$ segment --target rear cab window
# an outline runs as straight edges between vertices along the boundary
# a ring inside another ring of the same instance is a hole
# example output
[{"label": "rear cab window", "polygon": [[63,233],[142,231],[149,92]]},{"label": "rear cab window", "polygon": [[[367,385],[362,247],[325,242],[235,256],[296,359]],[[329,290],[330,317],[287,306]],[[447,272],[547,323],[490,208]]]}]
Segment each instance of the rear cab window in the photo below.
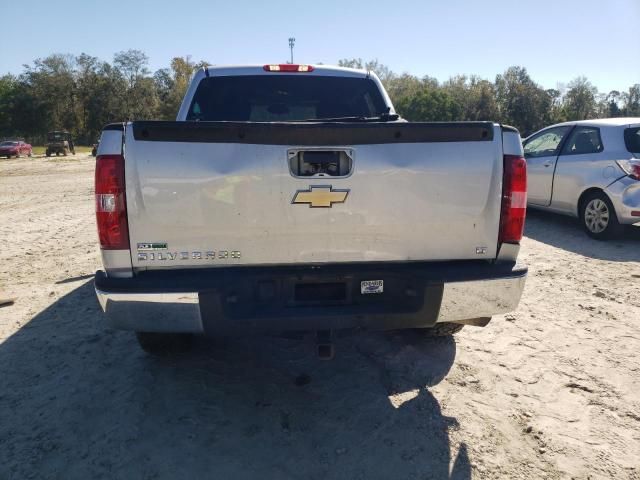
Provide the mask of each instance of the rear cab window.
[{"label": "rear cab window", "polygon": [[186,118],[190,121],[227,121],[260,122],[296,121],[343,117],[373,117],[387,112],[387,106],[377,85],[372,79],[334,76],[306,76],[301,74],[285,75],[255,75],[208,77],[201,80],[195,93]]},{"label": "rear cab window", "polygon": [[624,129],[624,135],[625,145],[628,151],[634,155],[635,157],[640,158],[640,127],[635,127],[631,128]]}]

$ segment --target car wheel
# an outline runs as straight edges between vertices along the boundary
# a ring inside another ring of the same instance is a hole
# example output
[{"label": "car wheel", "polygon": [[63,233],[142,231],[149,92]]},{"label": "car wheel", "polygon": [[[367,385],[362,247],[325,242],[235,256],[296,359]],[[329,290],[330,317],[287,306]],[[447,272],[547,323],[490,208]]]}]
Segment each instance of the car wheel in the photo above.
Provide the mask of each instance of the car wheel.
[{"label": "car wheel", "polygon": [[137,332],[136,333],[137,341],[142,349],[149,354],[157,356],[165,356],[187,352],[192,347],[193,341],[193,335],[189,334],[179,333],[138,332]]},{"label": "car wheel", "polygon": [[31,149],[28,153],[28,157],[32,157],[33,155],[33,153]]},{"label": "car wheel", "polygon": [[581,207],[580,216],[582,224],[587,234],[591,237],[597,240],[604,240],[614,238],[622,233],[623,227],[618,221],[614,207],[607,195],[601,192],[595,192],[583,200]]},{"label": "car wheel", "polygon": [[445,322],[440,323],[436,323],[433,327],[427,328],[422,328],[417,330],[421,331],[426,337],[438,337],[449,336],[454,334],[460,331],[465,325],[460,324]]}]

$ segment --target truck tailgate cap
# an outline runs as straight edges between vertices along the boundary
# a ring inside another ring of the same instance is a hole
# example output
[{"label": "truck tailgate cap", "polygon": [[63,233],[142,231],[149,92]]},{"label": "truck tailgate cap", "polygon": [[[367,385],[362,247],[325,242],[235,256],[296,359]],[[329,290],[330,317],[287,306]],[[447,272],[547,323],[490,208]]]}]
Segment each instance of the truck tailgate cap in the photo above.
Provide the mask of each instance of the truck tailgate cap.
[{"label": "truck tailgate cap", "polygon": [[238,143],[268,145],[352,145],[398,143],[469,142],[492,141],[494,137],[494,124],[489,122],[375,123],[356,124],[352,123],[320,122],[307,123],[301,122],[189,122],[139,121],[132,123],[133,136],[136,141],[151,142],[231,143]]}]

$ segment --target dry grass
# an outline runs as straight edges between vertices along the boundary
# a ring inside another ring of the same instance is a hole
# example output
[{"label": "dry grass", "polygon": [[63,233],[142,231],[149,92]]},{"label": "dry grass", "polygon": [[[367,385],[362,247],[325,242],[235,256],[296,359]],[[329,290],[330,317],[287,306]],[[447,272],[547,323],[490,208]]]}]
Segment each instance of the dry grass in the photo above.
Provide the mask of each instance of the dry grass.
[{"label": "dry grass", "polygon": [[[80,146],[76,145],[75,148],[76,154],[91,153],[92,147],[90,146]],[[33,155],[44,155],[46,150],[46,146],[34,146],[32,147],[33,151]]]}]

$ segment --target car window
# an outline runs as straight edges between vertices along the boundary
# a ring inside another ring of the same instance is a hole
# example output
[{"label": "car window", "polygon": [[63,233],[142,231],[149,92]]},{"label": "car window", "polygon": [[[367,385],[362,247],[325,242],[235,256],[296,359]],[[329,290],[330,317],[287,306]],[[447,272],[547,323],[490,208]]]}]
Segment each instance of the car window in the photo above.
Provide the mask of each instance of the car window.
[{"label": "car window", "polygon": [[629,128],[625,129],[624,134],[625,143],[627,150],[631,153],[636,154],[640,154],[640,130],[639,126],[634,128]]},{"label": "car window", "polygon": [[249,121],[253,122],[290,121],[349,116],[376,116],[386,111],[385,102],[375,82],[369,78],[331,77],[327,76],[281,75],[274,75],[209,77],[202,80],[197,88],[186,120],[223,121]]},{"label": "car window", "polygon": [[535,135],[525,143],[524,149],[525,157],[530,158],[550,156],[554,156],[557,155],[558,148],[567,132],[571,127],[569,126],[563,126],[546,130]]},{"label": "car window", "polygon": [[604,151],[599,128],[593,127],[576,127],[568,138],[568,139],[563,148],[562,155],[600,153],[598,152]]}]

